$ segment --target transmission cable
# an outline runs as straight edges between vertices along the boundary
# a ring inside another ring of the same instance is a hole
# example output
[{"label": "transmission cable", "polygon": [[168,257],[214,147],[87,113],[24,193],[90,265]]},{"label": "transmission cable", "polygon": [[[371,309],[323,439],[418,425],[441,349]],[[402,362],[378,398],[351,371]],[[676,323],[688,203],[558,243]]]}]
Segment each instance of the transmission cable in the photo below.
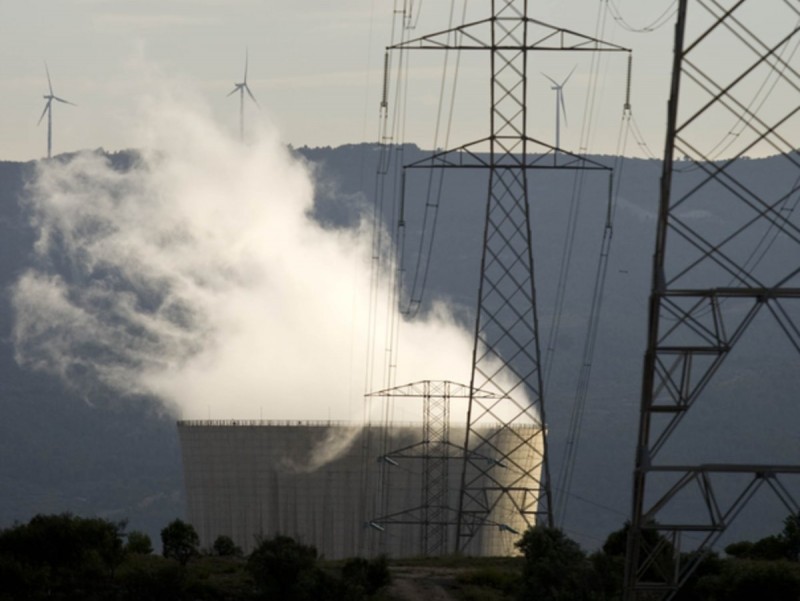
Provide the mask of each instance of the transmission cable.
[{"label": "transmission cable", "polygon": [[563,457],[556,486],[560,492],[556,502],[556,507],[560,527],[566,519],[569,498],[582,428],[601,316],[611,248],[616,207],[624,166],[624,158],[630,126],[630,110],[625,108],[618,138],[614,171],[609,183],[607,211],[596,271],[586,336],[582,355],[582,359]]},{"label": "transmission cable", "polygon": [[621,12],[614,0],[606,0],[613,17],[620,27],[632,33],[651,33],[659,29],[671,21],[673,17],[677,12],[677,8],[678,0],[673,0],[665,10],[649,24],[643,27],[634,27],[623,17]]},{"label": "transmission cable", "polygon": [[[387,51],[384,58],[384,72],[382,96],[379,111],[379,152],[376,173],[372,222],[372,246],[369,303],[368,311],[364,409],[364,424],[366,429],[362,445],[362,475],[360,484],[363,502],[369,504],[373,516],[385,516],[388,499],[388,475],[384,465],[379,471],[377,484],[374,489],[377,493],[367,498],[369,483],[366,476],[372,459],[369,455],[372,449],[371,439],[374,435],[372,427],[373,420],[371,402],[368,393],[376,389],[375,378],[378,328],[380,323],[379,300],[383,290],[388,290],[390,297],[395,287],[385,281],[386,266],[391,266],[392,257],[385,254],[393,247],[385,238],[387,214],[396,215],[395,203],[388,207],[387,176],[395,175],[394,188],[397,184],[397,164],[402,153],[402,143],[396,144],[403,132],[402,108],[404,104],[404,91],[403,80],[406,64],[404,52],[398,54],[397,81],[394,92],[394,108],[390,120],[389,101],[390,72],[392,67],[391,56]],[[385,311],[383,388],[388,388],[391,374],[392,354],[391,348],[394,326],[391,312]],[[405,40],[406,30],[403,26],[409,0],[395,0],[391,28],[390,45],[395,45],[399,34],[401,42]],[[381,453],[385,455],[389,442],[388,416],[393,410],[391,398],[387,398],[382,405],[381,422],[382,426],[377,442]],[[387,303],[390,308],[394,299],[388,298]],[[366,550],[366,543],[362,536],[361,545]]]},{"label": "transmission cable", "polygon": [[[578,380],[563,457],[556,485],[559,494],[555,504],[555,513],[559,517],[558,522],[562,527],[566,517],[567,507],[588,394],[591,371],[596,345],[608,268],[616,207],[616,197],[619,189],[631,120],[630,92],[631,88],[631,56],[629,55],[624,107],[618,135],[614,166],[609,177],[609,184],[605,222],[594,283],[586,335]],[[602,11],[598,18],[598,27],[602,34],[607,16]]]},{"label": "transmission cable", "polygon": [[[544,355],[542,362],[542,373],[543,395],[547,399],[553,366],[556,358],[557,344],[565,299],[566,285],[569,272],[579,210],[577,190],[578,174],[574,179],[570,198],[564,242],[562,247],[559,268],[559,273],[555,289],[556,291]],[[590,89],[592,89],[593,78],[596,68],[596,56],[593,52],[590,70]],[[582,150],[586,128],[584,123],[580,137],[581,142],[579,146]],[[587,98],[584,108],[584,122],[586,118],[590,95]],[[596,28],[594,37],[598,37],[598,32]],[[599,27],[600,21],[598,16],[597,27]]]},{"label": "transmission cable", "polygon": [[[566,290],[572,263],[572,258],[579,214],[585,176],[584,169],[578,169],[574,176],[567,220],[567,228],[562,249],[553,312],[550,324],[543,363],[543,382],[545,397],[549,386],[556,357],[558,341],[565,302]],[[597,92],[601,59],[598,53],[592,53],[590,68],[589,88],[590,92],[585,100],[579,149],[583,153],[588,146],[593,126],[594,112],[597,101]],[[601,2],[595,29],[595,39],[601,39],[606,28],[607,14]]]},{"label": "transmission cable", "polygon": [[[425,200],[425,204],[413,278],[410,288],[406,305],[400,310],[406,317],[414,318],[419,312],[427,285],[438,221],[438,212],[443,191],[445,169],[434,169],[432,164],[428,172],[428,179]],[[432,148],[436,151],[439,146],[439,139],[447,78],[449,50],[445,50],[445,54]],[[455,65],[453,71],[450,101],[443,145],[445,149],[449,148],[452,126],[461,52],[457,50]],[[451,0],[449,28],[453,27],[455,0]],[[465,21],[468,1],[464,0],[461,22]],[[405,234],[405,218],[401,213],[399,227],[403,227],[401,236]],[[435,194],[433,190],[435,179],[437,183]],[[405,194],[405,190],[401,189],[401,194]],[[401,207],[406,204],[401,200]]]}]

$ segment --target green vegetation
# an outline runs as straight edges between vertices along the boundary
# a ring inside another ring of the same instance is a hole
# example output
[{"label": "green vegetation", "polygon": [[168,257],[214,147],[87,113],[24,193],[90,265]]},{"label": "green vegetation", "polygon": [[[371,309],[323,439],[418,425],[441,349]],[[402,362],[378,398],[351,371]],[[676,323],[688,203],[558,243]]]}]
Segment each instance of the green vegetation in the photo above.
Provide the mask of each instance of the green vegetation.
[{"label": "green vegetation", "polygon": [[162,553],[165,558],[172,558],[178,561],[181,566],[185,566],[190,559],[199,555],[199,537],[193,526],[184,522],[177,518],[161,531],[162,547]]},{"label": "green vegetation", "polygon": [[[228,535],[218,536],[209,550],[200,552],[197,534],[191,525],[176,519],[162,530],[163,555],[155,555],[150,538],[142,532],[125,532],[126,523],[63,514],[35,516],[30,522],[0,530],[0,601],[35,600],[127,601],[140,600],[253,601],[278,598],[282,601],[398,601],[427,597],[426,591],[445,588],[449,596],[460,601],[601,601],[620,599],[627,527],[612,533],[599,551],[589,555],[559,530],[540,527],[530,528],[517,543],[522,557],[496,558],[445,557],[396,560],[355,558],[334,562],[322,560],[315,548],[282,535],[258,540],[255,548],[246,558]],[[773,601],[797,601],[800,597],[800,514],[787,517],[781,532],[754,542],[744,541],[728,545],[724,558],[713,554],[707,556],[677,598],[682,601],[743,601],[758,598]],[[676,553],[668,548],[658,568],[670,568]],[[419,588],[388,587],[392,578]]]},{"label": "green vegetation", "polygon": [[212,553],[220,557],[242,557],[243,554],[242,549],[237,546],[232,539],[232,538],[226,535],[219,535],[212,545]]},{"label": "green vegetation", "polygon": [[341,601],[366,601],[373,598],[390,581],[386,558],[371,560],[356,558],[337,564],[327,564],[321,561],[314,547],[302,544],[284,536],[261,540],[247,559],[229,536],[219,536],[208,552],[199,552],[199,538],[192,525],[175,519],[161,531],[163,556],[154,555],[150,537],[140,532],[125,533],[125,524],[94,518],[82,518],[67,513],[59,515],[38,515],[29,522],[0,531],[0,601],[37,601],[41,599],[64,601],[183,601],[254,601],[263,599]]},{"label": "green vegetation", "polygon": [[131,554],[137,554],[148,555],[153,552],[152,542],[150,538],[147,534],[137,531],[131,531],[127,536],[127,543],[125,546],[125,552]]}]

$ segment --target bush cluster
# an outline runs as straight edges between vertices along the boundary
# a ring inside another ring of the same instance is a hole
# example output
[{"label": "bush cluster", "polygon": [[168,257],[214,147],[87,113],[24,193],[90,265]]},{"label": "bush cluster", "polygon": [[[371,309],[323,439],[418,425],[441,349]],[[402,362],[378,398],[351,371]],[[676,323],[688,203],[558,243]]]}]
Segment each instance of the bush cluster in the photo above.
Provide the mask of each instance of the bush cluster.
[{"label": "bush cluster", "polygon": [[[161,531],[162,555],[154,555],[152,542],[146,534],[134,531],[126,533],[126,523],[63,514],[36,516],[27,523],[0,530],[0,601],[77,600],[85,601],[182,600],[205,601],[277,599],[284,601],[364,601],[378,597],[391,579],[387,559],[353,558],[335,565],[321,561],[316,548],[281,535],[258,540],[252,552],[246,557],[229,536],[219,536],[208,550],[203,551],[193,526],[176,519]],[[523,557],[495,565],[489,560],[461,574],[453,588],[462,600],[601,601],[621,599],[627,527],[611,534],[601,549],[589,555],[557,528],[532,527],[516,543]],[[798,601],[800,597],[800,515],[787,516],[782,532],[754,542],[744,541],[728,545],[725,558],[712,554],[705,557],[689,581],[675,597],[678,601],[748,601],[757,598],[773,601]],[[685,559],[653,530],[645,544],[661,550],[648,567],[654,576],[675,570],[675,561]]]},{"label": "bush cluster", "polygon": [[[744,541],[729,545],[725,550],[727,557],[721,559],[715,552],[705,556],[693,574],[674,598],[680,601],[749,601],[759,598],[774,601],[800,601],[800,515],[790,515],[784,522],[783,532],[752,542]],[[550,601],[609,601],[621,598],[628,526],[609,535],[601,550],[591,555],[585,553],[559,530],[541,527],[530,528],[517,544],[525,559],[519,585],[519,598],[523,600]],[[661,549],[648,568],[654,580],[675,570],[676,562],[691,559],[690,555],[681,556],[668,542],[653,530],[645,533],[648,548]]]},{"label": "bush cluster", "polygon": [[209,550],[201,551],[199,538],[192,525],[176,519],[161,531],[162,556],[154,555],[152,542],[146,534],[134,531],[126,534],[124,522],[112,522],[98,518],[83,518],[66,513],[59,515],[38,515],[28,522],[0,531],[0,601],[35,601],[41,600],[73,601],[210,600],[253,601],[260,599],[354,601],[367,601],[390,581],[386,558],[370,560],[359,558],[348,560],[339,569],[323,568],[316,549],[284,536],[260,540],[247,559],[229,536],[219,535]]}]

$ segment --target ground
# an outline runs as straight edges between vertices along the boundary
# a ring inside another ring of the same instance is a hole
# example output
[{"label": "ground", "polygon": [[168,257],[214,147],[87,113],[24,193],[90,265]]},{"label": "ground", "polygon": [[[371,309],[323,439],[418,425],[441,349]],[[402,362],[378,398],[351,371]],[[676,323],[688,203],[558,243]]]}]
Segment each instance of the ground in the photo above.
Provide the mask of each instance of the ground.
[{"label": "ground", "polygon": [[398,566],[391,569],[393,581],[385,592],[386,596],[396,601],[457,601],[457,597],[453,596],[453,591],[457,586],[457,578],[462,569],[455,568],[412,566]]}]

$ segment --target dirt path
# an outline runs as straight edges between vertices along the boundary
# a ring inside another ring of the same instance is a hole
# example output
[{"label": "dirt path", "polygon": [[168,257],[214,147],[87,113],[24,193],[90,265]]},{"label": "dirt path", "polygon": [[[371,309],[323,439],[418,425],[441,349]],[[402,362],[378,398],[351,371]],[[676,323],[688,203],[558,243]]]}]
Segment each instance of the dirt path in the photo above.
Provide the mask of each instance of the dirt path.
[{"label": "dirt path", "polygon": [[455,597],[450,592],[455,584],[458,570],[449,568],[411,567],[401,566],[392,569],[392,583],[386,590],[389,597],[398,601],[456,601]]}]

